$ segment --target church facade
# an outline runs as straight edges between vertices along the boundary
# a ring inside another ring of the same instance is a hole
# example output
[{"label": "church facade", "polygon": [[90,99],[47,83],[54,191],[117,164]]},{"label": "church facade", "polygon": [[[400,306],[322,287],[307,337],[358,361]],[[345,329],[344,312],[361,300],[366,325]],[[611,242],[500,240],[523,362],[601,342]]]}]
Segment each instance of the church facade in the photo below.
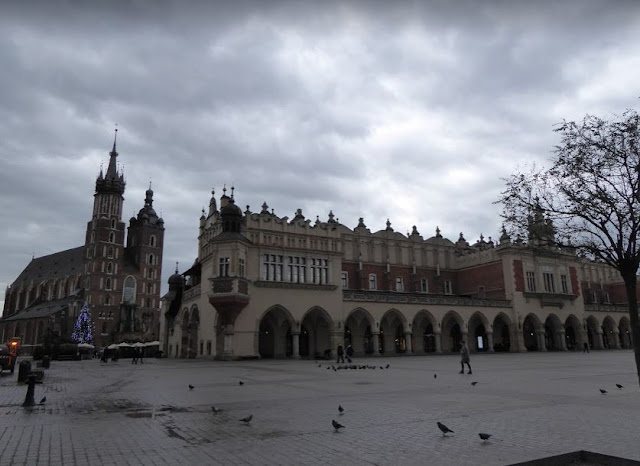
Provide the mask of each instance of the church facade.
[{"label": "church facade", "polygon": [[169,278],[169,292],[164,296],[161,324],[161,347],[169,357],[230,359],[284,357],[320,358],[334,354],[338,344],[351,345],[355,356],[403,355],[458,352],[462,339],[476,352],[575,350],[630,348],[632,344],[623,284],[615,271],[604,264],[587,261],[554,245],[553,226],[540,209],[530,217],[528,241],[510,238],[504,230],[498,242],[482,237],[471,246],[461,232],[456,242],[446,239],[437,228],[434,236],[424,239],[415,228],[407,235],[394,231],[389,220],[384,230],[373,232],[361,220],[353,230],[339,223],[330,211],[327,221],[305,219],[300,208],[292,219],[276,216],[265,203],[260,212],[242,211],[235,203],[232,187],[231,197],[224,193],[219,204],[212,192],[208,213],[199,218],[198,257],[190,268]]},{"label": "church facade", "polygon": [[118,171],[115,139],[106,173],[101,169],[96,181],[93,208],[85,230],[84,244],[78,247],[33,259],[6,290],[3,314],[0,320],[0,342],[17,336],[22,340],[22,352],[29,353],[51,339],[69,338],[84,302],[89,304],[94,328],[94,346],[99,347],[122,341],[150,341],[158,339],[159,330],[161,270],[164,236],[164,222],[153,209],[153,190],[147,190],[143,206],[135,217],[130,218],[128,228],[122,217],[125,186],[124,175]]}]

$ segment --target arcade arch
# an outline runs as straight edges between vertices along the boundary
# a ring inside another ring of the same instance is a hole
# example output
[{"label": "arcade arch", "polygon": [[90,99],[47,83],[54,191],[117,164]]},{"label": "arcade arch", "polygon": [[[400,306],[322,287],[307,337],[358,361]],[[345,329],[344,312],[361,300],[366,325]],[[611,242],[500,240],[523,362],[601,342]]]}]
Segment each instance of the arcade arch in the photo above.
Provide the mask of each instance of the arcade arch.
[{"label": "arcade arch", "polygon": [[489,346],[487,331],[489,324],[487,318],[480,312],[475,312],[468,321],[468,337],[469,341],[467,342],[470,349],[479,352],[485,352],[493,350]]},{"label": "arcade arch", "polygon": [[345,322],[344,333],[344,337],[345,345],[351,345],[355,356],[361,356],[367,354],[372,354],[374,350],[372,326],[374,321],[371,315],[365,310],[361,308],[357,308],[350,312]]},{"label": "arcade arch", "polygon": [[441,336],[442,342],[442,352],[458,352],[461,347],[461,342],[463,338],[463,331],[462,331],[464,324],[462,318],[454,311],[448,311],[443,318],[442,323],[442,332]]},{"label": "arcade arch", "polygon": [[437,322],[433,316],[427,310],[421,310],[415,316],[412,323],[412,349],[415,354],[423,354],[436,352],[438,348],[436,341],[436,336]]},{"label": "arcade arch", "polygon": [[281,358],[293,355],[293,344],[292,329],[294,325],[294,320],[288,310],[280,306],[274,306],[267,310],[260,320],[259,328],[258,347],[259,354],[263,358]]},{"label": "arcade arch", "polygon": [[319,358],[323,356],[327,350],[331,350],[332,345],[331,340],[332,319],[324,309],[316,307],[311,309],[306,313],[301,322],[299,341],[299,355],[302,357],[310,357]]},{"label": "arcade arch", "polygon": [[508,352],[511,348],[511,339],[510,330],[511,320],[506,314],[500,313],[495,318],[493,322],[493,330],[494,350],[497,352]]},{"label": "arcade arch", "polygon": [[380,335],[379,339],[380,349],[380,353],[385,354],[392,354],[405,353],[407,350],[407,342],[405,337],[406,319],[402,313],[395,309],[391,309],[384,314],[380,322]]}]

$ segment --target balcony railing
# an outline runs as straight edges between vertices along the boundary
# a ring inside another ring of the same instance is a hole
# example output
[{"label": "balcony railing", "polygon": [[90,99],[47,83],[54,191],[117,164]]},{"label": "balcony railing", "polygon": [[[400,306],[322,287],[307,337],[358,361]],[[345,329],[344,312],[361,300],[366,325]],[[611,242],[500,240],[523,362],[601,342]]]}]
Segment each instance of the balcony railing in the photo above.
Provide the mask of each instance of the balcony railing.
[{"label": "balcony railing", "polygon": [[503,300],[481,299],[462,297],[451,295],[432,295],[417,293],[404,293],[384,291],[354,290],[343,290],[343,301],[359,301],[410,304],[444,305],[465,306],[498,307],[507,308],[511,307],[511,300]]},{"label": "balcony railing", "polygon": [[242,295],[248,295],[248,280],[240,277],[220,277],[211,279],[212,284],[211,289],[212,295],[239,294]]}]

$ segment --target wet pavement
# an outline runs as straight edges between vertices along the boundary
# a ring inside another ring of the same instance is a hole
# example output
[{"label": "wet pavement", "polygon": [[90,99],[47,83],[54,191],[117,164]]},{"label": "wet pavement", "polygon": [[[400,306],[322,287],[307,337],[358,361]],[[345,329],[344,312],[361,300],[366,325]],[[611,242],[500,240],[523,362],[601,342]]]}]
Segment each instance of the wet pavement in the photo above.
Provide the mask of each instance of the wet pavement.
[{"label": "wet pavement", "polygon": [[[36,385],[35,402],[46,396],[46,403],[23,409],[27,386],[16,383],[18,373],[0,375],[0,465],[124,465],[207,464],[296,465],[300,464],[401,465],[503,465],[581,450],[640,460],[640,394],[632,351],[606,351],[589,353],[541,353],[472,355],[473,375],[459,375],[458,355],[356,359],[353,364],[377,368],[331,370],[331,361],[282,360],[233,362],[160,359],[145,359],[144,364],[132,365],[128,359],[104,364],[96,360],[52,362],[41,385]],[[443,437],[435,422],[445,423],[454,433]],[[341,423],[346,427],[335,433],[330,421]],[[493,434],[487,442],[480,440],[478,432]],[[253,420],[246,425],[239,419],[252,414]],[[338,404],[346,409],[340,416]]]}]

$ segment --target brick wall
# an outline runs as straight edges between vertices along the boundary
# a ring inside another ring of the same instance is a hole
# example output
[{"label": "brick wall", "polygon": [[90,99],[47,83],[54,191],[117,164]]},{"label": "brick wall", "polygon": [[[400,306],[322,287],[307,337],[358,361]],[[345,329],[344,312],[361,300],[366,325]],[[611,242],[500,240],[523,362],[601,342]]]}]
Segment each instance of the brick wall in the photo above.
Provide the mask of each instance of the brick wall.
[{"label": "brick wall", "polygon": [[[468,295],[479,298],[496,299],[506,299],[504,279],[502,271],[502,264],[500,261],[475,267],[461,270],[457,272],[457,289],[454,289],[455,294],[462,295]],[[479,295],[479,287],[484,287],[484,296]]]}]

